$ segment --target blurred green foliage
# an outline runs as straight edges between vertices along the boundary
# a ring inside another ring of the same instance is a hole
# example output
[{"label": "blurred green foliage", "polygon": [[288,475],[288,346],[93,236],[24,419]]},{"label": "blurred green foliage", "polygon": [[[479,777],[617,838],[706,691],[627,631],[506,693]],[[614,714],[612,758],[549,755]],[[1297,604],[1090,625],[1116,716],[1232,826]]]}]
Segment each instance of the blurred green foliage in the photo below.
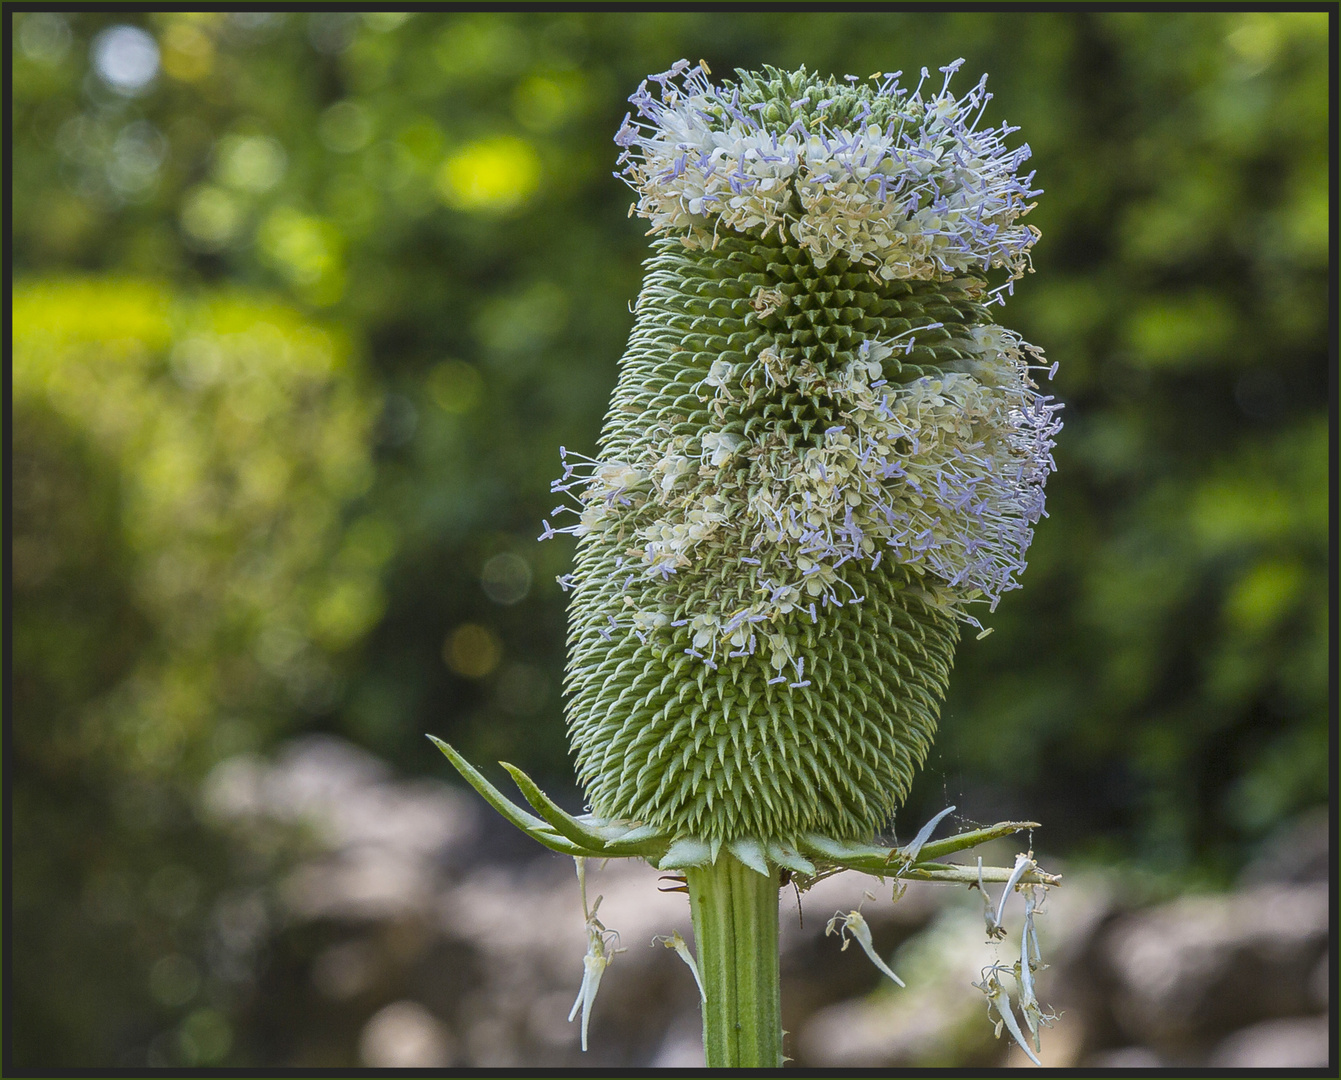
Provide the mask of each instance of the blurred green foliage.
[{"label": "blurred green foliage", "polygon": [[[187,1006],[175,1061],[205,1065],[225,1055],[231,1035],[216,1007],[228,1001],[227,987],[204,985],[202,912],[232,883],[224,842],[194,820],[195,788],[206,770],[224,756],[269,745],[303,715],[328,711],[341,693],[337,658],[383,614],[381,570],[393,552],[394,530],[384,519],[353,507],[374,479],[368,436],[376,414],[350,365],[345,340],[278,302],[218,291],[190,300],[163,286],[123,278],[112,283],[48,278],[18,287],[13,298],[13,538],[14,652],[13,799],[14,963],[25,989],[13,999],[19,1058],[38,1061],[55,1044],[67,1061],[103,1061],[107,1046],[155,1034],[134,1030]],[[189,1033],[198,1028],[216,1033],[204,1049]]]},{"label": "blurred green foliage", "polygon": [[36,1065],[252,1063],[206,954],[208,915],[241,873],[192,810],[194,784],[219,758],[308,727],[342,732],[412,771],[442,771],[421,733],[447,736],[479,760],[506,756],[549,784],[569,778],[560,707],[566,546],[534,542],[561,444],[591,450],[627,332],[647,244],[611,171],[625,95],[678,57],[706,58],[717,73],[768,63],[861,75],[966,60],[998,94],[987,120],[1018,124],[1034,151],[1043,241],[1002,318],[1057,359],[1067,422],[1024,590],[1004,599],[987,640],[964,642],[936,750],[907,814],[919,821],[952,800],[969,819],[1025,815],[1046,822],[1048,849],[1226,876],[1285,820],[1327,798],[1328,16],[1286,12],[991,12],[308,13],[24,13],[11,16],[15,305],[13,774],[16,1060]]},{"label": "blurred green foliage", "polygon": [[[48,280],[18,289],[13,299],[17,460],[32,468],[21,476],[15,545],[16,591],[54,590],[49,601],[65,595],[61,561],[73,552],[60,527],[52,533],[39,526],[77,507],[38,463],[48,443],[68,431],[112,474],[118,517],[114,527],[126,564],[120,574],[140,619],[152,626],[161,650],[138,645],[126,654],[136,667],[129,699],[107,716],[80,724],[75,754],[106,752],[151,772],[198,771],[232,749],[249,748],[271,734],[225,721],[231,698],[241,709],[256,675],[232,669],[231,654],[253,650],[261,667],[284,683],[294,704],[314,713],[330,708],[337,692],[335,672],[320,657],[356,642],[383,613],[380,572],[395,543],[391,523],[370,514],[347,520],[340,507],[368,490],[374,475],[367,444],[374,411],[348,367],[345,344],[285,306],[217,292],[200,301],[178,301],[167,288],[124,279],[110,284]],[[62,644],[59,631],[51,635],[17,636],[19,676],[40,668]],[[78,684],[84,662],[102,641],[95,636],[62,673]],[[49,615],[52,604],[24,603],[23,618]],[[21,725],[15,734],[26,747],[29,730]]]}]

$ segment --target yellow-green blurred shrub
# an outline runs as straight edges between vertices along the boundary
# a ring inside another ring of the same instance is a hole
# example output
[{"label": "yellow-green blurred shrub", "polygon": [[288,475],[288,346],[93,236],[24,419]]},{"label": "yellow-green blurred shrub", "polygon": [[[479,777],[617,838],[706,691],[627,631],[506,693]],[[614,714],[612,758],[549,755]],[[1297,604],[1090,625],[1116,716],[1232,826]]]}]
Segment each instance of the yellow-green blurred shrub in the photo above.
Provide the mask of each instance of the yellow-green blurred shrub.
[{"label": "yellow-green blurred shrub", "polygon": [[[269,742],[306,714],[328,709],[339,691],[341,653],[361,638],[383,611],[380,573],[397,542],[390,524],[356,508],[372,479],[370,429],[380,404],[353,367],[345,340],[279,303],[235,293],[183,293],[142,280],[72,279],[23,282],[14,293],[13,743],[16,976],[25,983],[17,1052],[40,1040],[63,1047],[64,1061],[97,1063],[106,1046],[150,1039],[156,1033],[117,1030],[121,1016],[168,1021],[180,1011],[227,998],[200,958],[202,920],[214,891],[230,876],[221,842],[194,818],[193,783],[222,756]],[[160,1063],[209,1064],[160,1047]],[[226,1057],[228,1039],[214,1039],[211,1054]]]}]

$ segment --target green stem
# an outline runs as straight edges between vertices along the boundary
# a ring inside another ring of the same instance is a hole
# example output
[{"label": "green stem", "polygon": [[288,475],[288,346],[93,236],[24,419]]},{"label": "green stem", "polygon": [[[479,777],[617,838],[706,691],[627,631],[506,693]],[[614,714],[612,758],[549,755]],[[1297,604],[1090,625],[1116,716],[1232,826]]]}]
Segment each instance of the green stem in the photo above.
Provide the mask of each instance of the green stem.
[{"label": "green stem", "polygon": [[782,1061],[778,934],[779,889],[776,880],[751,869],[723,850],[714,865],[686,870],[696,944],[697,962],[705,994],[702,1009],[706,1062],[708,1067],[781,1067]]}]

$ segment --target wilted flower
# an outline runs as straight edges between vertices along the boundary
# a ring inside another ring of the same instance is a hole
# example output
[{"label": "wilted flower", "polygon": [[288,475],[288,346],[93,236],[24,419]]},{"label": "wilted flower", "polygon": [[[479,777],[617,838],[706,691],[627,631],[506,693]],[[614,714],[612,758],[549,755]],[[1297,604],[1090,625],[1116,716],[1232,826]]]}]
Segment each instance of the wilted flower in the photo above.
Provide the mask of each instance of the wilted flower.
[{"label": "wilted flower", "polygon": [[879,971],[901,987],[906,985],[893,971],[879,955],[874,946],[869,927],[859,909],[846,912],[837,912],[826,926],[826,936],[837,933],[843,941],[841,951],[845,951],[850,943],[848,935],[856,941]]}]

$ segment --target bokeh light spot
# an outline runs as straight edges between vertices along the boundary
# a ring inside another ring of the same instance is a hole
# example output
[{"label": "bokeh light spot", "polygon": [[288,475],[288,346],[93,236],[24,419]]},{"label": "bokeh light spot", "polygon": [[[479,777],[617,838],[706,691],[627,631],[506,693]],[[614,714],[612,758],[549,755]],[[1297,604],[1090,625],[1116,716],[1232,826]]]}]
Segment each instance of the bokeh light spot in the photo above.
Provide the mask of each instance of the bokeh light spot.
[{"label": "bokeh light spot", "polygon": [[116,92],[129,96],[138,95],[155,79],[159,67],[160,57],[158,45],[151,35],[139,28],[123,24],[114,26],[100,33],[93,41],[91,49],[95,68],[104,81]]},{"label": "bokeh light spot", "polygon": [[355,577],[340,582],[316,604],[312,618],[313,637],[322,645],[331,650],[339,650],[349,646],[366,632],[381,616],[385,607],[385,602],[376,580],[369,577]]},{"label": "bokeh light spot", "polygon": [[31,60],[48,65],[59,63],[68,52],[72,36],[66,19],[61,15],[50,12],[35,12],[23,16],[17,30],[18,44],[24,55]]},{"label": "bokeh light spot", "polygon": [[1222,298],[1206,289],[1189,293],[1153,298],[1134,309],[1128,320],[1128,333],[1138,363],[1148,368],[1179,367],[1213,362],[1233,345],[1233,311]]},{"label": "bokeh light spot", "polygon": [[437,174],[437,190],[444,202],[453,208],[468,211],[505,212],[518,206],[533,194],[539,186],[541,171],[539,156],[530,143],[513,136],[499,136],[467,144],[444,161]]},{"label": "bokeh light spot", "polygon": [[586,85],[580,73],[567,73],[562,76],[531,75],[519,83],[513,95],[513,110],[519,122],[530,130],[538,132],[554,131],[580,110],[586,99]]},{"label": "bokeh light spot", "polygon": [[491,600],[504,605],[510,605],[520,602],[529,592],[532,580],[532,571],[528,562],[518,555],[504,552],[489,559],[484,565],[481,572],[481,585]]},{"label": "bokeh light spot", "polygon": [[123,128],[113,143],[107,169],[108,179],[118,193],[128,198],[135,198],[150,193],[156,184],[160,169],[167,156],[168,142],[149,121],[138,120]]},{"label": "bokeh light spot", "polygon": [[456,628],[449,636],[444,644],[443,657],[450,670],[467,678],[478,679],[489,675],[498,665],[502,657],[502,644],[492,630],[477,624],[467,623]]},{"label": "bokeh light spot", "polygon": [[318,125],[318,133],[323,143],[330,149],[338,153],[346,154],[355,152],[366,146],[372,136],[373,126],[368,110],[357,102],[341,101],[329,107],[322,113]]},{"label": "bokeh light spot", "polygon": [[161,1004],[169,1008],[181,1006],[195,996],[201,986],[201,977],[196,964],[188,957],[174,953],[161,958],[151,967],[149,979],[151,995]]},{"label": "bokeh light spot", "polygon": [[426,387],[433,401],[446,412],[458,415],[467,413],[478,405],[483,395],[483,380],[477,369],[471,364],[458,360],[449,360],[436,365],[427,376]]},{"label": "bokeh light spot", "polygon": [[1280,23],[1277,15],[1264,12],[1252,12],[1241,16],[1236,27],[1226,37],[1226,43],[1242,62],[1245,74],[1254,75],[1263,71],[1272,64],[1278,54],[1281,42]]},{"label": "bokeh light spot", "polygon": [[178,1034],[179,1046],[183,1058],[191,1065],[212,1065],[223,1059],[231,1048],[233,1040],[232,1028],[228,1021],[219,1011],[209,1008],[195,1010],[180,1026]]},{"label": "bokeh light spot", "polygon": [[165,72],[174,79],[185,82],[196,82],[208,76],[213,69],[214,45],[209,36],[190,23],[178,22],[170,26],[163,35],[162,65]]},{"label": "bokeh light spot", "polygon": [[1240,580],[1230,593],[1226,602],[1226,615],[1232,626],[1249,633],[1260,633],[1275,624],[1294,603],[1306,582],[1307,576],[1304,568],[1295,561],[1267,560],[1257,564]]},{"label": "bokeh light spot", "polygon": [[452,79],[463,81],[484,78],[518,68],[526,63],[529,50],[528,36],[520,32],[513,23],[490,14],[479,13],[459,16],[444,24],[433,47],[433,52],[442,73]]},{"label": "bokeh light spot", "polygon": [[451,1039],[444,1025],[422,1005],[412,1000],[401,1000],[386,1006],[371,1017],[359,1036],[359,1057],[366,1066],[384,1069],[413,1068],[439,1068],[449,1064],[452,1056]]},{"label": "bokeh light spot", "polygon": [[230,135],[220,139],[215,151],[215,173],[218,180],[230,188],[255,194],[264,193],[278,184],[286,172],[287,157],[281,144],[271,137],[258,135]]},{"label": "bokeh light spot", "polygon": [[288,206],[281,206],[271,213],[263,224],[258,235],[263,253],[296,285],[312,285],[335,270],[338,264],[337,245],[340,239],[337,231],[327,223]]},{"label": "bokeh light spot", "polygon": [[520,290],[490,299],[483,305],[472,327],[481,344],[490,351],[517,361],[531,353],[561,330],[568,319],[569,299],[563,287],[553,281],[539,280],[530,283]]},{"label": "bokeh light spot", "polygon": [[364,25],[376,33],[388,33],[395,30],[407,21],[412,18],[414,13],[410,12],[380,11],[364,12],[363,17]]},{"label": "bokeh light spot", "polygon": [[513,663],[504,667],[499,675],[494,701],[502,711],[515,716],[530,716],[536,714],[544,705],[550,693],[550,682],[539,669],[532,665],[521,663]]}]

